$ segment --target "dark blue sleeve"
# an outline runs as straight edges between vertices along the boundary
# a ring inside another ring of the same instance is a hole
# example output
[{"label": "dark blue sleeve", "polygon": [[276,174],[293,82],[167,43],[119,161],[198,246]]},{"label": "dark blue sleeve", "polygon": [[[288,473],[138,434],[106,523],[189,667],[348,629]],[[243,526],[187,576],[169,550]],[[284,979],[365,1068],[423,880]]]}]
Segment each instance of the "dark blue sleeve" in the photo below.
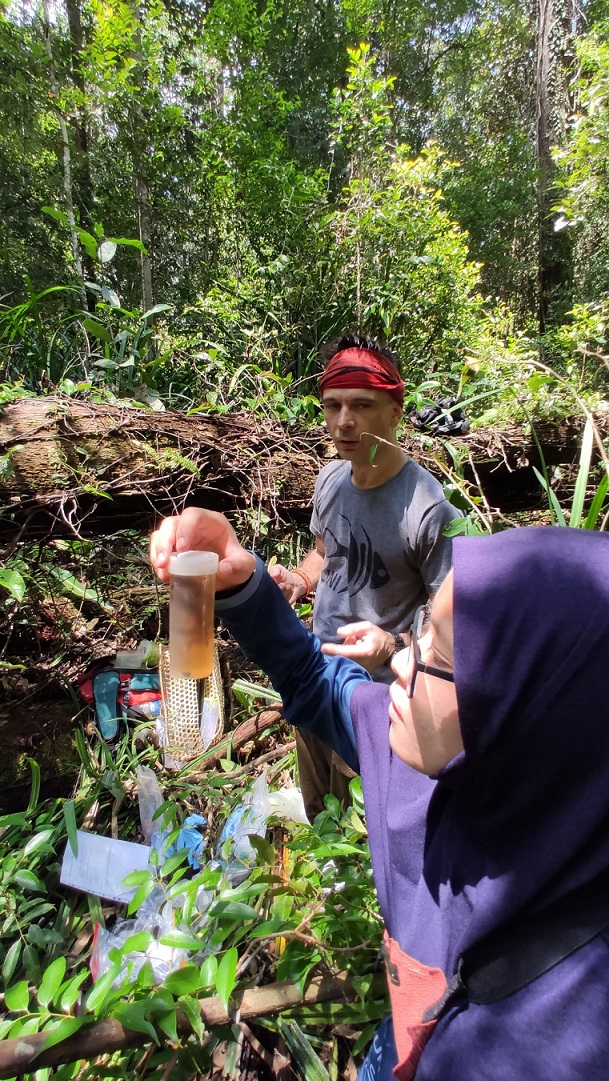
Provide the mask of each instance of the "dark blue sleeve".
[{"label": "dark blue sleeve", "polygon": [[335,750],[353,770],[360,771],[350,711],[350,703],[353,689],[371,677],[361,666],[345,658],[327,657],[322,653],[319,639],[307,631],[279,589],[267,573],[262,562],[258,559],[255,573],[240,591],[228,597],[216,597],[216,612],[247,656],[266,673],[282,700],[284,714],[289,722],[314,734]]}]

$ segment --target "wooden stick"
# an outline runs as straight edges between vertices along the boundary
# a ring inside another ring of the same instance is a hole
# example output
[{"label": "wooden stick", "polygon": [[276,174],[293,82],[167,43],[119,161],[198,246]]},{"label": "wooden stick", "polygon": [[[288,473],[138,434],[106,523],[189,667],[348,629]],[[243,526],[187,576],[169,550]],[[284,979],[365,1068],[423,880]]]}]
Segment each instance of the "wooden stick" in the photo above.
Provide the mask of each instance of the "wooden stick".
[{"label": "wooden stick", "polygon": [[[130,1030],[114,1019],[105,1019],[80,1029],[77,1033],[45,1051],[40,1050],[49,1031],[0,1041],[0,1079],[12,1078],[19,1074],[78,1060],[92,1060],[98,1056],[153,1042],[146,1034]],[[276,983],[249,989],[236,996],[231,1013],[227,1012],[218,996],[200,1000],[201,1017],[206,1027],[211,1029],[236,1019],[249,1020],[308,1004],[336,1001],[353,1001],[358,995],[349,973],[342,972],[335,975],[328,974],[313,978],[302,996],[292,982]],[[378,997],[386,992],[386,981],[383,973],[378,973],[373,979],[370,993],[372,997]],[[181,1010],[177,1012],[177,1031],[180,1036],[188,1036],[192,1030],[187,1017]]]},{"label": "wooden stick", "polygon": [[195,773],[189,774],[189,780],[194,782],[199,778],[204,778],[207,771],[216,766],[231,747],[236,752],[274,725],[285,723],[285,719],[280,709],[265,709],[260,711],[240,724],[234,729],[225,735],[220,742],[201,755],[194,766]]}]

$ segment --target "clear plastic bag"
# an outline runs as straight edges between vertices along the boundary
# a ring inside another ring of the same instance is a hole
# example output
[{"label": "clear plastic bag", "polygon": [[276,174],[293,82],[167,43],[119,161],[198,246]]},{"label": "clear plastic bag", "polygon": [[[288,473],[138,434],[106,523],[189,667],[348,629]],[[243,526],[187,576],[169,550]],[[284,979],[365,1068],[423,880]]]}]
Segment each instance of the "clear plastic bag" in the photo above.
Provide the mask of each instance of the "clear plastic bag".
[{"label": "clear plastic bag", "polygon": [[256,781],[244,798],[243,803],[235,808],[225,823],[219,842],[219,860],[226,878],[231,885],[237,885],[247,878],[256,862],[257,855],[249,839],[251,835],[265,836],[267,821],[270,813],[269,802],[269,793],[265,770]]},{"label": "clear plastic bag", "polygon": [[269,813],[283,819],[306,825],[310,825],[306,812],[301,790],[296,787],[274,790],[269,795]]},{"label": "clear plastic bag", "polygon": [[121,967],[114,984],[118,987],[131,967],[131,977],[135,979],[144,964],[149,963],[157,983],[162,983],[171,972],[185,964],[188,958],[186,950],[163,945],[160,940],[174,927],[174,916],[171,903],[166,901],[164,893],[158,886],[140,908],[137,918],[117,921],[110,931],[97,924],[95,928],[93,948],[90,967],[93,978],[96,982],[111,966],[110,951],[123,948],[128,939],[139,932],[148,931],[153,937],[145,950],[132,951],[123,956]]}]

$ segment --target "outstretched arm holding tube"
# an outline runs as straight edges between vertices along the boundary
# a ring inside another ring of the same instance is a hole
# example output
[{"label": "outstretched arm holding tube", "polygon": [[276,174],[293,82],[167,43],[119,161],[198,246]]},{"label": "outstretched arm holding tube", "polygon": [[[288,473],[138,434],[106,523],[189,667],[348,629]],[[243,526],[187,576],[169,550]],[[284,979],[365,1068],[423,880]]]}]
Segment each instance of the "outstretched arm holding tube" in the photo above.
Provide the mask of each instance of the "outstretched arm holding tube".
[{"label": "outstretched arm holding tube", "polygon": [[169,560],[173,551],[200,550],[215,551],[219,557],[217,577],[216,611],[248,657],[266,673],[282,699],[286,719],[297,726],[312,732],[340,754],[354,770],[359,766],[350,713],[351,694],[357,685],[369,678],[360,666],[340,657],[332,658],[324,656],[318,639],[307,631],[286,599],[267,573],[261,560],[241,546],[231,525],[223,515],[198,508],[188,508],[182,515],[165,519],[151,536],[150,557],[152,565],[160,579],[167,582]]}]

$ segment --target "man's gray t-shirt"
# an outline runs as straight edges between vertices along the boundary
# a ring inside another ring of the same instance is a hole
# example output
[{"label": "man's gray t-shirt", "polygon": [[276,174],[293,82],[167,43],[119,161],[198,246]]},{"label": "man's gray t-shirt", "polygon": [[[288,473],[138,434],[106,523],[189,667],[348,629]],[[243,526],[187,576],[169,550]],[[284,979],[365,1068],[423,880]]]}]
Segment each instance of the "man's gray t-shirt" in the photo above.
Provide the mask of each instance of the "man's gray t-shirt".
[{"label": "man's gray t-shirt", "polygon": [[[408,630],[417,607],[436,592],[451,566],[451,540],[442,535],[445,527],[461,513],[446,500],[440,483],[410,458],[394,477],[379,487],[363,489],[353,485],[350,462],[340,460],[331,462],[320,471],[315,486],[311,530],[323,543],[325,551],[324,567],[316,590],[313,617],[313,630],[323,641],[338,642],[336,627],[366,619],[392,633]],[[375,673],[375,679],[391,678],[388,667]]]}]

